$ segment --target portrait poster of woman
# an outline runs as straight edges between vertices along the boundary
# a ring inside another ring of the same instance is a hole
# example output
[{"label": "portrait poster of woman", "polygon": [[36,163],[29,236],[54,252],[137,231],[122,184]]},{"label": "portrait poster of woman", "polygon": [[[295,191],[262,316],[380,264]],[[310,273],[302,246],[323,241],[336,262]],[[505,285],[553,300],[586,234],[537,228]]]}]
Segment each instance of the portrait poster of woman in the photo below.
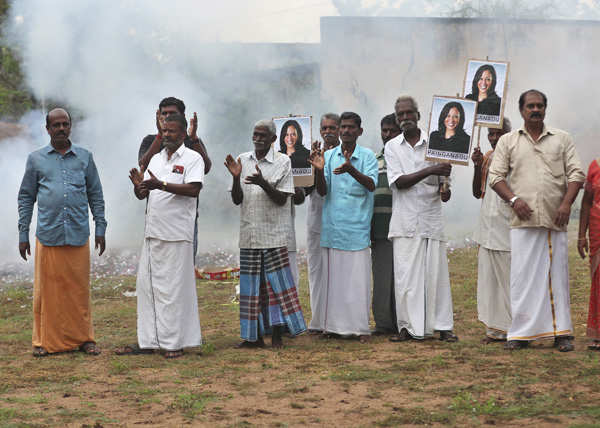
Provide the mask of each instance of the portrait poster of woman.
[{"label": "portrait poster of woman", "polygon": [[454,97],[434,96],[433,99],[428,131],[428,137],[426,156],[426,160],[441,162],[446,162],[463,165],[468,165],[477,105],[475,101]]},{"label": "portrait poster of woman", "polygon": [[277,138],[273,146],[275,150],[287,155],[290,157],[295,186],[309,186],[313,184],[313,171],[308,159],[310,155],[312,136],[312,116],[291,116],[280,117],[272,118],[276,126]]},{"label": "portrait poster of woman", "polygon": [[506,97],[509,66],[509,62],[472,59],[468,61],[465,77],[463,93],[464,98],[478,102],[476,125],[494,128],[502,128],[503,122],[504,105]]}]

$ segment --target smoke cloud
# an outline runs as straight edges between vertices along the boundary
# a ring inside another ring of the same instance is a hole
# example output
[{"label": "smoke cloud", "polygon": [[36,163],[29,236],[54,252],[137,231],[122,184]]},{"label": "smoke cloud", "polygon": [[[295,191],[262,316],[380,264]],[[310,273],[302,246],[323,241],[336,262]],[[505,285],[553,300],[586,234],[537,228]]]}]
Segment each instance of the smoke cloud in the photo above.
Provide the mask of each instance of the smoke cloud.
[{"label": "smoke cloud", "polygon": [[[63,0],[52,1],[12,2],[5,32],[22,58],[26,82],[35,97],[48,107],[62,104],[70,109],[73,119],[72,142],[92,150],[103,183],[108,224],[107,241],[109,247],[138,247],[143,239],[144,203],[134,199],[127,175],[130,168],[136,166],[139,145],[145,134],[156,133],[155,112],[162,97],[174,96],[185,100],[187,118],[197,111],[199,120],[199,135],[206,143],[213,165],[200,196],[200,249],[215,246],[234,249],[237,245],[239,208],[231,203],[227,189],[231,178],[222,164],[227,153],[235,155],[251,149],[251,127],[255,120],[292,113],[321,113],[318,76],[318,45],[308,43],[284,44],[265,44],[264,40],[318,42],[319,14],[335,14],[335,9],[328,3],[299,8],[284,7],[272,0],[255,2],[231,1],[208,5],[189,0],[172,3],[156,1],[125,1],[114,2]],[[16,197],[28,153],[48,143],[42,110],[23,118],[31,134],[0,143],[3,151],[0,163],[10,173],[0,209],[0,217],[6,226],[0,233],[3,244],[0,256],[3,261],[17,259]],[[29,239],[34,242],[35,217]]]},{"label": "smoke cloud", "polygon": [[[379,119],[392,111],[395,98],[405,93],[415,96],[421,107],[421,127],[426,130],[432,95],[453,95],[460,90],[466,60],[473,57],[512,61],[506,113],[517,127],[521,123],[516,105],[518,93],[533,86],[546,92],[549,98],[548,123],[573,132],[584,164],[598,155],[593,141],[599,130],[595,115],[599,86],[592,83],[600,61],[596,47],[600,37],[597,22],[565,24],[546,21],[512,23],[502,20],[453,21],[440,25],[422,21],[402,26],[394,18],[366,19],[317,18],[324,15],[350,14],[435,16],[451,14],[453,5],[474,5],[467,1],[358,1],[306,2],[293,8],[272,0],[201,3],[190,0],[171,2],[125,0],[114,2],[68,0],[13,2],[5,31],[21,57],[28,87],[46,105],[66,105],[74,117],[72,141],[93,151],[104,187],[108,219],[107,246],[138,248],[143,237],[144,203],[134,199],[126,172],[137,163],[138,146],[145,135],[155,132],[155,112],[162,97],[174,96],[185,100],[187,117],[198,111],[200,136],[205,142],[214,165],[200,194],[200,249],[237,247],[239,209],[231,203],[227,190],[231,179],[221,162],[228,153],[235,155],[250,149],[251,126],[259,119],[290,114],[313,114],[313,138],[317,138],[317,119],[322,112],[352,110],[363,116],[365,133],[358,143],[380,151]],[[0,206],[0,218],[5,226],[0,231],[0,261],[16,260],[17,228],[16,197],[28,153],[48,143],[42,111],[35,111],[22,119],[29,132],[23,137],[0,141],[0,165],[7,171]],[[451,237],[471,233],[480,204],[469,195],[472,168],[456,167],[452,201],[444,207]],[[569,17],[597,17],[597,2],[572,0]],[[299,208],[296,221],[299,246],[304,246],[304,208]],[[485,129],[481,134],[482,150],[488,148]]]}]

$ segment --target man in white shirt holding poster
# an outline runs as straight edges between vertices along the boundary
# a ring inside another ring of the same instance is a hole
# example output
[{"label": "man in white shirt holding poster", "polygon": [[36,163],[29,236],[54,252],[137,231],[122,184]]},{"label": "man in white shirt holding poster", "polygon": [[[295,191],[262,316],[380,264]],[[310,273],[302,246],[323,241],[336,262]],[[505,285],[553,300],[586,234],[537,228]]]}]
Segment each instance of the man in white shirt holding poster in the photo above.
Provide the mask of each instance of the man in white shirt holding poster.
[{"label": "man in white shirt holding poster", "polygon": [[416,102],[412,97],[404,96],[397,99],[395,106],[396,121],[403,132],[386,144],[385,157],[389,185],[392,190],[392,214],[389,230],[389,237],[393,243],[396,311],[398,334],[390,337],[390,341],[396,342],[431,337],[435,331],[439,331],[441,340],[455,343],[458,339],[453,333],[453,313],[446,248],[443,233],[443,221],[441,203],[450,200],[450,189],[444,190],[440,176],[450,176],[451,165],[446,163],[436,164],[425,160],[427,146],[423,131],[416,126],[420,116]]}]

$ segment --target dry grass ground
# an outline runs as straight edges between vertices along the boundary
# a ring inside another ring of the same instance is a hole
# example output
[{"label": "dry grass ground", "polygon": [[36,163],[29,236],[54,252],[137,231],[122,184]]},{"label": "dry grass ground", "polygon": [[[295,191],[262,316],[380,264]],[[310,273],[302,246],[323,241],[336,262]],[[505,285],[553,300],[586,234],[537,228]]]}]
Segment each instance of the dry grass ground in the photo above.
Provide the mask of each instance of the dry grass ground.
[{"label": "dry grass ground", "polygon": [[[458,343],[448,345],[437,340],[392,344],[384,337],[374,337],[366,346],[351,340],[322,339],[308,335],[286,340],[284,350],[235,350],[231,347],[238,342],[238,306],[231,303],[233,283],[198,282],[201,321],[205,343],[202,348],[187,350],[184,358],[168,361],[158,355],[118,357],[112,353],[115,346],[135,342],[135,298],[122,296],[123,291],[135,289],[134,277],[113,277],[93,284],[93,313],[98,342],[104,353],[98,357],[88,357],[76,352],[35,359],[31,356],[31,287],[29,283],[0,292],[0,426],[148,426],[285,426],[314,425],[371,427],[432,425],[437,426],[596,426],[600,416],[600,354],[586,350],[585,329],[589,288],[589,270],[571,248],[572,311],[577,340],[575,352],[560,354],[546,341],[526,350],[509,353],[499,345],[481,345],[483,329],[476,316],[476,248],[455,251],[449,255]],[[306,274],[303,268],[300,292],[306,319],[310,319]]]}]

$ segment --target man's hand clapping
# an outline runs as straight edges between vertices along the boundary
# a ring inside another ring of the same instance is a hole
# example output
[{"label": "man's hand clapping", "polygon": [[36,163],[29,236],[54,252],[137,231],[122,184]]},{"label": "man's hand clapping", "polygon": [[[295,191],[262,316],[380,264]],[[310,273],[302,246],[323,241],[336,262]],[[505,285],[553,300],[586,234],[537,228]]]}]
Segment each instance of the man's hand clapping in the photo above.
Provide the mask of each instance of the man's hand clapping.
[{"label": "man's hand clapping", "polygon": [[230,155],[232,154],[228,154],[224,163],[224,164],[228,170],[234,178],[239,178],[241,174],[242,170],[242,166],[239,157],[237,161]]},{"label": "man's hand clapping", "polygon": [[324,170],[324,157],[323,152],[321,148],[321,144],[317,141],[312,143],[311,153],[309,157],[309,162],[315,169],[320,170]]},{"label": "man's hand clapping", "polygon": [[266,182],[258,165],[256,165],[256,173],[251,175],[246,176],[244,180],[245,184],[254,184],[259,186],[262,187],[266,184]]},{"label": "man's hand clapping", "polygon": [[354,167],[351,163],[351,155],[348,151],[344,150],[343,153],[345,160],[345,162],[341,165],[334,169],[333,173],[337,175],[350,172]]}]

